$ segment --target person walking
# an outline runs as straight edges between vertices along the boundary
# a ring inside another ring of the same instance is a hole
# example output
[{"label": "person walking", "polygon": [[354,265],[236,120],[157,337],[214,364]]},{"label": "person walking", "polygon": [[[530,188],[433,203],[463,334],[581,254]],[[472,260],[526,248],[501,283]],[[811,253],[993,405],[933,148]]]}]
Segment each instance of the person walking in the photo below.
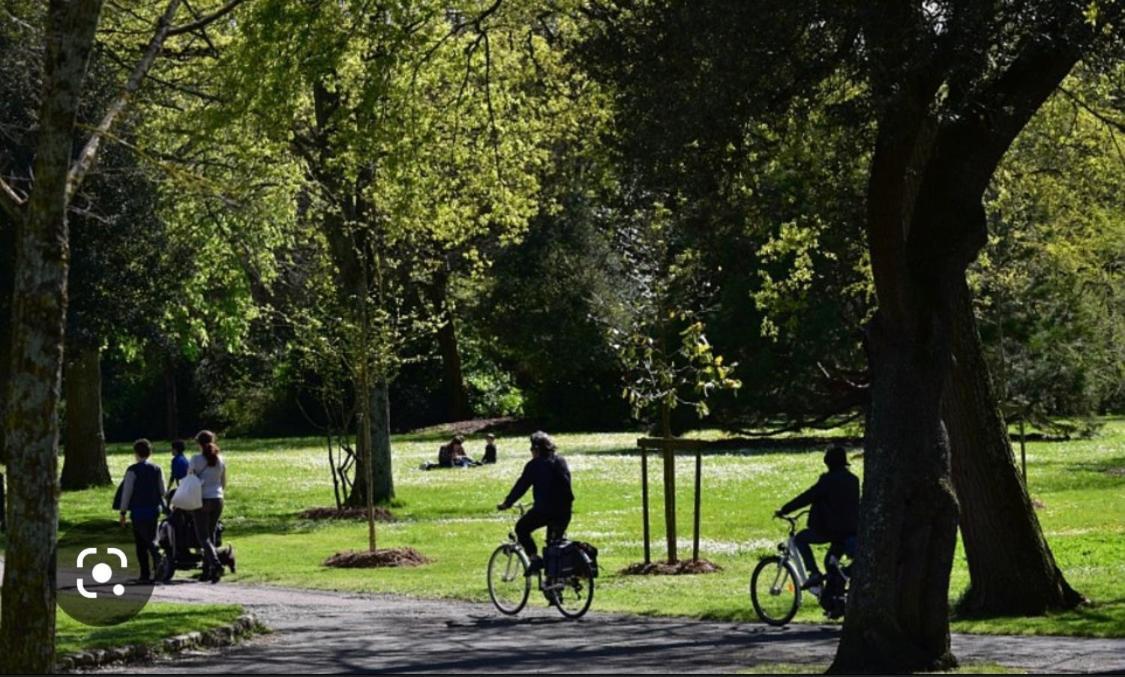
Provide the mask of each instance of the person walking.
[{"label": "person walking", "polygon": [[131,519],[137,560],[139,564],[140,576],[139,583],[152,584],[155,575],[159,576],[163,567],[163,560],[157,541],[157,521],[164,505],[165,485],[162,470],[149,460],[152,452],[150,440],[137,439],[133,446],[136,462],[127,469],[123,482],[120,505],[120,526],[125,527],[127,511]]},{"label": "person walking", "polygon": [[203,430],[197,434],[195,438],[202,452],[194,456],[190,463],[190,472],[200,480],[202,487],[202,507],[192,513],[195,532],[204,558],[203,579],[216,583],[221,579],[223,570],[214,541],[215,530],[223,511],[226,480],[225,463],[222,458],[215,434],[211,431]]}]

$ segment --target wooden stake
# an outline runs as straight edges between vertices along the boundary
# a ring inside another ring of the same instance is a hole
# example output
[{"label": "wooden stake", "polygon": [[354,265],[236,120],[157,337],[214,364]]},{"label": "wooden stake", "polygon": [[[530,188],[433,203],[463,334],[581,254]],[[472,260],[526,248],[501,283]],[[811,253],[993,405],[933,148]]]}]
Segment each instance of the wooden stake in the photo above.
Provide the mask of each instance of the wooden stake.
[{"label": "wooden stake", "polygon": [[697,562],[699,558],[700,526],[701,498],[701,463],[702,455],[701,451],[697,450],[695,456],[694,512],[693,539],[693,544],[692,559]]},{"label": "wooden stake", "polygon": [[668,563],[677,563],[676,501],[675,484],[675,457],[672,445],[668,443],[672,440],[670,421],[670,406],[664,402],[661,409],[662,429],[662,435],[666,443],[663,450],[664,464],[664,491]]},{"label": "wooden stake", "polygon": [[642,493],[643,523],[644,559],[644,563],[648,565],[651,561],[650,546],[649,496],[648,485],[647,452],[647,448],[641,447]]}]

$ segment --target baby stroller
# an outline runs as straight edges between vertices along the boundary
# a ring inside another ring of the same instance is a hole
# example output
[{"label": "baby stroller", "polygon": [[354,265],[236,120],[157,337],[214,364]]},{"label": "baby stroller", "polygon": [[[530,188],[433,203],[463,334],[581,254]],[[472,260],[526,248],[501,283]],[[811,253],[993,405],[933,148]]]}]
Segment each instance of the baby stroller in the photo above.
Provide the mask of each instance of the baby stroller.
[{"label": "baby stroller", "polygon": [[[172,509],[164,518],[158,526],[158,543],[164,555],[164,565],[159,578],[165,582],[170,581],[176,570],[189,570],[201,567],[204,561],[199,541],[196,535],[191,515],[183,510]],[[230,545],[222,547],[223,524],[220,519],[215,530],[214,541],[220,564],[234,572],[235,564],[233,549]]]}]

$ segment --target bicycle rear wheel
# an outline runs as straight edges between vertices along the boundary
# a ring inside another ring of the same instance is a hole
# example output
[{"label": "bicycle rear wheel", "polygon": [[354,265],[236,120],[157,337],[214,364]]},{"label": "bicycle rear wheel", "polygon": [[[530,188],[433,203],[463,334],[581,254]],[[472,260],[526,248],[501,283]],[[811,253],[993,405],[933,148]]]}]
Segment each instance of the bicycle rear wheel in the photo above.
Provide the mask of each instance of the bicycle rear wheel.
[{"label": "bicycle rear wheel", "polygon": [[551,601],[561,614],[567,618],[576,619],[582,617],[588,610],[594,597],[595,581],[591,572],[588,560],[582,555],[583,561],[576,569],[574,574],[552,581],[557,587],[550,592]]},{"label": "bicycle rear wheel", "polygon": [[791,564],[777,556],[771,556],[760,560],[753,573],[750,584],[750,593],[753,606],[760,619],[765,623],[775,626],[782,626],[791,621],[799,609],[801,598],[801,591],[797,573]]},{"label": "bicycle rear wheel", "polygon": [[517,614],[526,604],[529,596],[531,581],[525,574],[529,564],[522,550],[516,546],[504,543],[494,551],[489,560],[487,576],[489,594],[493,603],[500,612],[509,615]]}]

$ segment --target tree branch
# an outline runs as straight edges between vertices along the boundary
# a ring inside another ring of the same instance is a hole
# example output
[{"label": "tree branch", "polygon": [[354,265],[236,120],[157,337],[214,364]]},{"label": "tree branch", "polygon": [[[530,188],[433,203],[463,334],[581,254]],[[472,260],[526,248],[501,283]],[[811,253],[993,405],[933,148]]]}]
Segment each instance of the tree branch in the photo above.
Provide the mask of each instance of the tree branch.
[{"label": "tree branch", "polygon": [[137,63],[121,91],[111,104],[71,167],[67,182],[67,194],[68,200],[77,191],[96,158],[102,138],[111,128],[119,116],[126,108],[132,96],[139,88],[161,50],[170,30],[171,24],[182,0],[170,0],[164,12],[159,19],[154,33],[143,56]]},{"label": "tree branch", "polygon": [[189,23],[183,25],[170,28],[167,33],[168,37],[186,33],[203,28],[207,26],[231,12],[244,2],[244,0],[229,0],[227,3],[214,12]]},{"label": "tree branch", "polygon": [[23,213],[23,207],[26,201],[0,176],[0,207],[14,220],[18,220],[22,219]]}]

